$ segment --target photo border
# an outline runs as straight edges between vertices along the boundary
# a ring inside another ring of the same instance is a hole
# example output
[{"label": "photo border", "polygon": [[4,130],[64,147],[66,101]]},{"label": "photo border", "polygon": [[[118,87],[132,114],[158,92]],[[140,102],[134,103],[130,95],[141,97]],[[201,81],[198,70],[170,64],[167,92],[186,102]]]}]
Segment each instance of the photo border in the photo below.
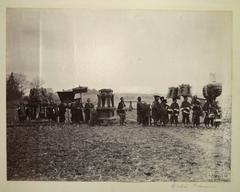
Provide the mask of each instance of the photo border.
[{"label": "photo border", "polygon": [[[239,150],[240,140],[240,117],[239,119],[240,109],[239,97],[240,91],[240,6],[240,1],[236,0],[221,0],[217,1],[211,0],[167,0],[163,1],[151,0],[101,0],[43,0],[39,1],[29,0],[8,0],[4,1],[0,0],[0,60],[1,64],[0,75],[0,84],[1,88],[0,97],[0,105],[1,109],[0,114],[1,119],[0,132],[0,149],[1,153],[0,158],[0,192],[23,191],[33,191],[37,192],[44,191],[114,191],[139,191],[137,192],[146,191],[227,191],[240,191],[240,184],[239,180],[240,176],[240,168],[239,164],[240,160],[240,154]],[[232,42],[232,61],[231,65],[232,69],[232,103],[231,158],[231,182],[154,182],[134,183],[112,182],[69,182],[49,181],[45,182],[39,181],[7,181],[6,176],[6,117],[6,32],[6,8],[71,8],[94,9],[129,9],[152,10],[200,11],[232,11],[232,25],[233,29]]]}]

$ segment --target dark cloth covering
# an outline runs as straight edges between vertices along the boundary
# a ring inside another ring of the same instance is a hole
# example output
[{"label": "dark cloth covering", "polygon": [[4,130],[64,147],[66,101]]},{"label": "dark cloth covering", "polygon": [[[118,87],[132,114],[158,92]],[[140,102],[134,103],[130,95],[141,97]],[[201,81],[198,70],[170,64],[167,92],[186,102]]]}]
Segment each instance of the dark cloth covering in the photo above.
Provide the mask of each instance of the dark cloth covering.
[{"label": "dark cloth covering", "polygon": [[61,122],[65,122],[65,116],[66,108],[64,104],[62,102],[59,106],[59,121]]}]

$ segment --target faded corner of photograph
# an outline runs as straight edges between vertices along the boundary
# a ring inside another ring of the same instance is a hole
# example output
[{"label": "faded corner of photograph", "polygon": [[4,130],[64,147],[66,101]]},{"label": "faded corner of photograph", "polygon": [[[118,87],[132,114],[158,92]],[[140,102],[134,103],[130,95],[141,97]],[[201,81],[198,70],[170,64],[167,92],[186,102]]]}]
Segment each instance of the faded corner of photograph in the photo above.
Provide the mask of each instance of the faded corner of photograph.
[{"label": "faded corner of photograph", "polygon": [[230,11],[188,11],[132,10],[42,9],[8,8],[6,12],[6,66],[7,146],[7,181],[85,181],[100,182],[104,181],[125,182],[231,182],[231,110],[232,16]]}]

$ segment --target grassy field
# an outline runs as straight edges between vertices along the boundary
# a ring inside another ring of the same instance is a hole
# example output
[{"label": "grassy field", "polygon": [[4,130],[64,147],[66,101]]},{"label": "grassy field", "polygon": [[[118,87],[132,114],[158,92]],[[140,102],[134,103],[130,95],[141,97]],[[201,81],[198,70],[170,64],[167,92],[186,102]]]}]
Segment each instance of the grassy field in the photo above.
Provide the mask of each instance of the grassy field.
[{"label": "grassy field", "polygon": [[[117,125],[109,126],[98,126],[90,127],[84,124],[80,125],[66,125],[56,124],[41,126],[11,126],[7,127],[7,176],[8,180],[51,180],[56,181],[60,180],[79,181],[129,181],[133,182],[150,181],[230,181],[230,123],[223,123],[220,128],[214,129],[174,127],[144,127],[136,124],[129,121],[128,126],[121,126]],[[128,113],[128,118],[135,118],[135,111]]]},{"label": "grassy field", "polygon": [[[118,126],[118,120],[114,126],[100,126],[90,127],[84,124],[80,125],[62,124],[52,124],[33,126],[28,124],[17,126],[16,102],[8,103],[7,108],[7,121],[9,126],[7,128],[7,176],[8,180],[35,180],[40,181],[44,180],[61,181],[65,180],[74,181],[129,181],[133,182],[150,181],[230,181],[231,163],[231,131],[230,124],[231,120],[230,99],[220,101],[223,111],[223,119],[224,123],[217,129],[205,129],[202,125],[197,129],[191,127],[187,128],[180,125],[177,127],[144,127],[136,124],[136,110],[127,113],[127,126]],[[125,100],[135,100],[138,95],[116,95],[115,100],[116,106],[120,96],[125,96]],[[148,103],[152,103],[152,96],[146,95],[142,98]],[[92,96],[92,100],[96,105],[96,98]]]}]

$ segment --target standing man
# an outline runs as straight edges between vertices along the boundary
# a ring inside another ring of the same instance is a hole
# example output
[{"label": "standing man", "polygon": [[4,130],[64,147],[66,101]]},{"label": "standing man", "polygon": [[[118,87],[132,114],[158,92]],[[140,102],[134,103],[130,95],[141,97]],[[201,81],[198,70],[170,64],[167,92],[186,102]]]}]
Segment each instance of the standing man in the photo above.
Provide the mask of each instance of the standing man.
[{"label": "standing man", "polygon": [[159,117],[160,123],[161,125],[161,122],[164,117],[163,116],[164,102],[163,103],[164,99],[164,98],[162,95],[160,98],[159,112]]},{"label": "standing man", "polygon": [[212,128],[214,125],[214,121],[216,114],[216,110],[213,104],[213,101],[211,100],[206,100],[208,101],[204,104],[203,109],[204,113],[205,111],[205,117],[204,119],[205,127],[209,127],[210,124]]},{"label": "standing man", "polygon": [[203,110],[205,114],[204,121],[204,122],[206,129],[209,125],[209,114],[211,106],[211,102],[208,100],[204,103],[203,108]]},{"label": "standing man", "polygon": [[65,122],[67,123],[71,123],[71,118],[72,120],[71,114],[72,116],[71,111],[71,103],[69,100],[67,103],[65,117]]},{"label": "standing man", "polygon": [[187,126],[190,122],[190,118],[189,120],[190,113],[191,105],[188,101],[188,97],[186,96],[184,96],[184,100],[181,105],[182,117],[182,122],[184,125],[184,127],[187,123]]},{"label": "standing man", "polygon": [[71,115],[72,113],[71,117],[72,123],[76,123],[76,101],[74,101],[71,106]]},{"label": "standing man", "polygon": [[47,119],[50,120],[48,121],[53,120],[53,102],[50,102],[47,106]]},{"label": "standing man", "polygon": [[165,99],[163,99],[160,105],[160,123],[164,126],[168,123],[169,119],[168,118],[168,108],[169,106],[167,104],[167,100]]},{"label": "standing man", "polygon": [[157,126],[157,122],[159,121],[160,109],[160,105],[159,100],[160,96],[156,95],[154,95],[154,100],[152,106],[152,117],[154,122],[154,126]]},{"label": "standing man", "polygon": [[142,111],[141,115],[142,125],[144,126],[148,126],[150,122],[150,104],[148,104],[145,102],[143,102],[142,105]]},{"label": "standing man", "polygon": [[124,98],[122,97],[121,96],[120,101],[118,105],[117,112],[120,118],[120,126],[123,125],[125,125],[126,115],[126,106],[124,102]]},{"label": "standing man", "polygon": [[141,124],[142,122],[142,114],[143,106],[140,95],[137,99],[138,100],[137,103],[137,120],[138,124]]},{"label": "standing man", "polygon": [[58,107],[56,103],[53,103],[53,109],[52,116],[52,120],[55,122],[57,122],[58,111]]},{"label": "standing man", "polygon": [[200,116],[202,115],[202,111],[201,104],[197,99],[197,96],[193,96],[192,101],[192,112],[193,110],[192,116],[192,120],[193,126],[199,126],[200,124]]},{"label": "standing man", "polygon": [[59,111],[58,109],[59,113],[59,121],[60,123],[65,122],[65,116],[66,108],[64,103],[63,102],[62,100],[59,106]]},{"label": "standing man", "polygon": [[172,104],[170,106],[171,111],[170,116],[170,120],[171,126],[174,122],[177,127],[178,122],[179,110],[179,104],[177,103],[177,99],[175,98],[171,99],[173,100]]},{"label": "standing man", "polygon": [[76,123],[83,122],[83,106],[81,98],[80,98],[76,100],[75,109],[75,119]]},{"label": "standing man", "polygon": [[88,123],[89,123],[91,110],[95,107],[94,106],[91,102],[90,98],[88,98],[87,100],[87,104],[86,102],[84,109],[85,117],[85,122]]},{"label": "standing man", "polygon": [[215,128],[219,127],[221,123],[222,113],[221,108],[218,103],[218,101],[215,101],[213,104],[213,105],[215,109],[215,113],[216,111],[214,122]]}]

